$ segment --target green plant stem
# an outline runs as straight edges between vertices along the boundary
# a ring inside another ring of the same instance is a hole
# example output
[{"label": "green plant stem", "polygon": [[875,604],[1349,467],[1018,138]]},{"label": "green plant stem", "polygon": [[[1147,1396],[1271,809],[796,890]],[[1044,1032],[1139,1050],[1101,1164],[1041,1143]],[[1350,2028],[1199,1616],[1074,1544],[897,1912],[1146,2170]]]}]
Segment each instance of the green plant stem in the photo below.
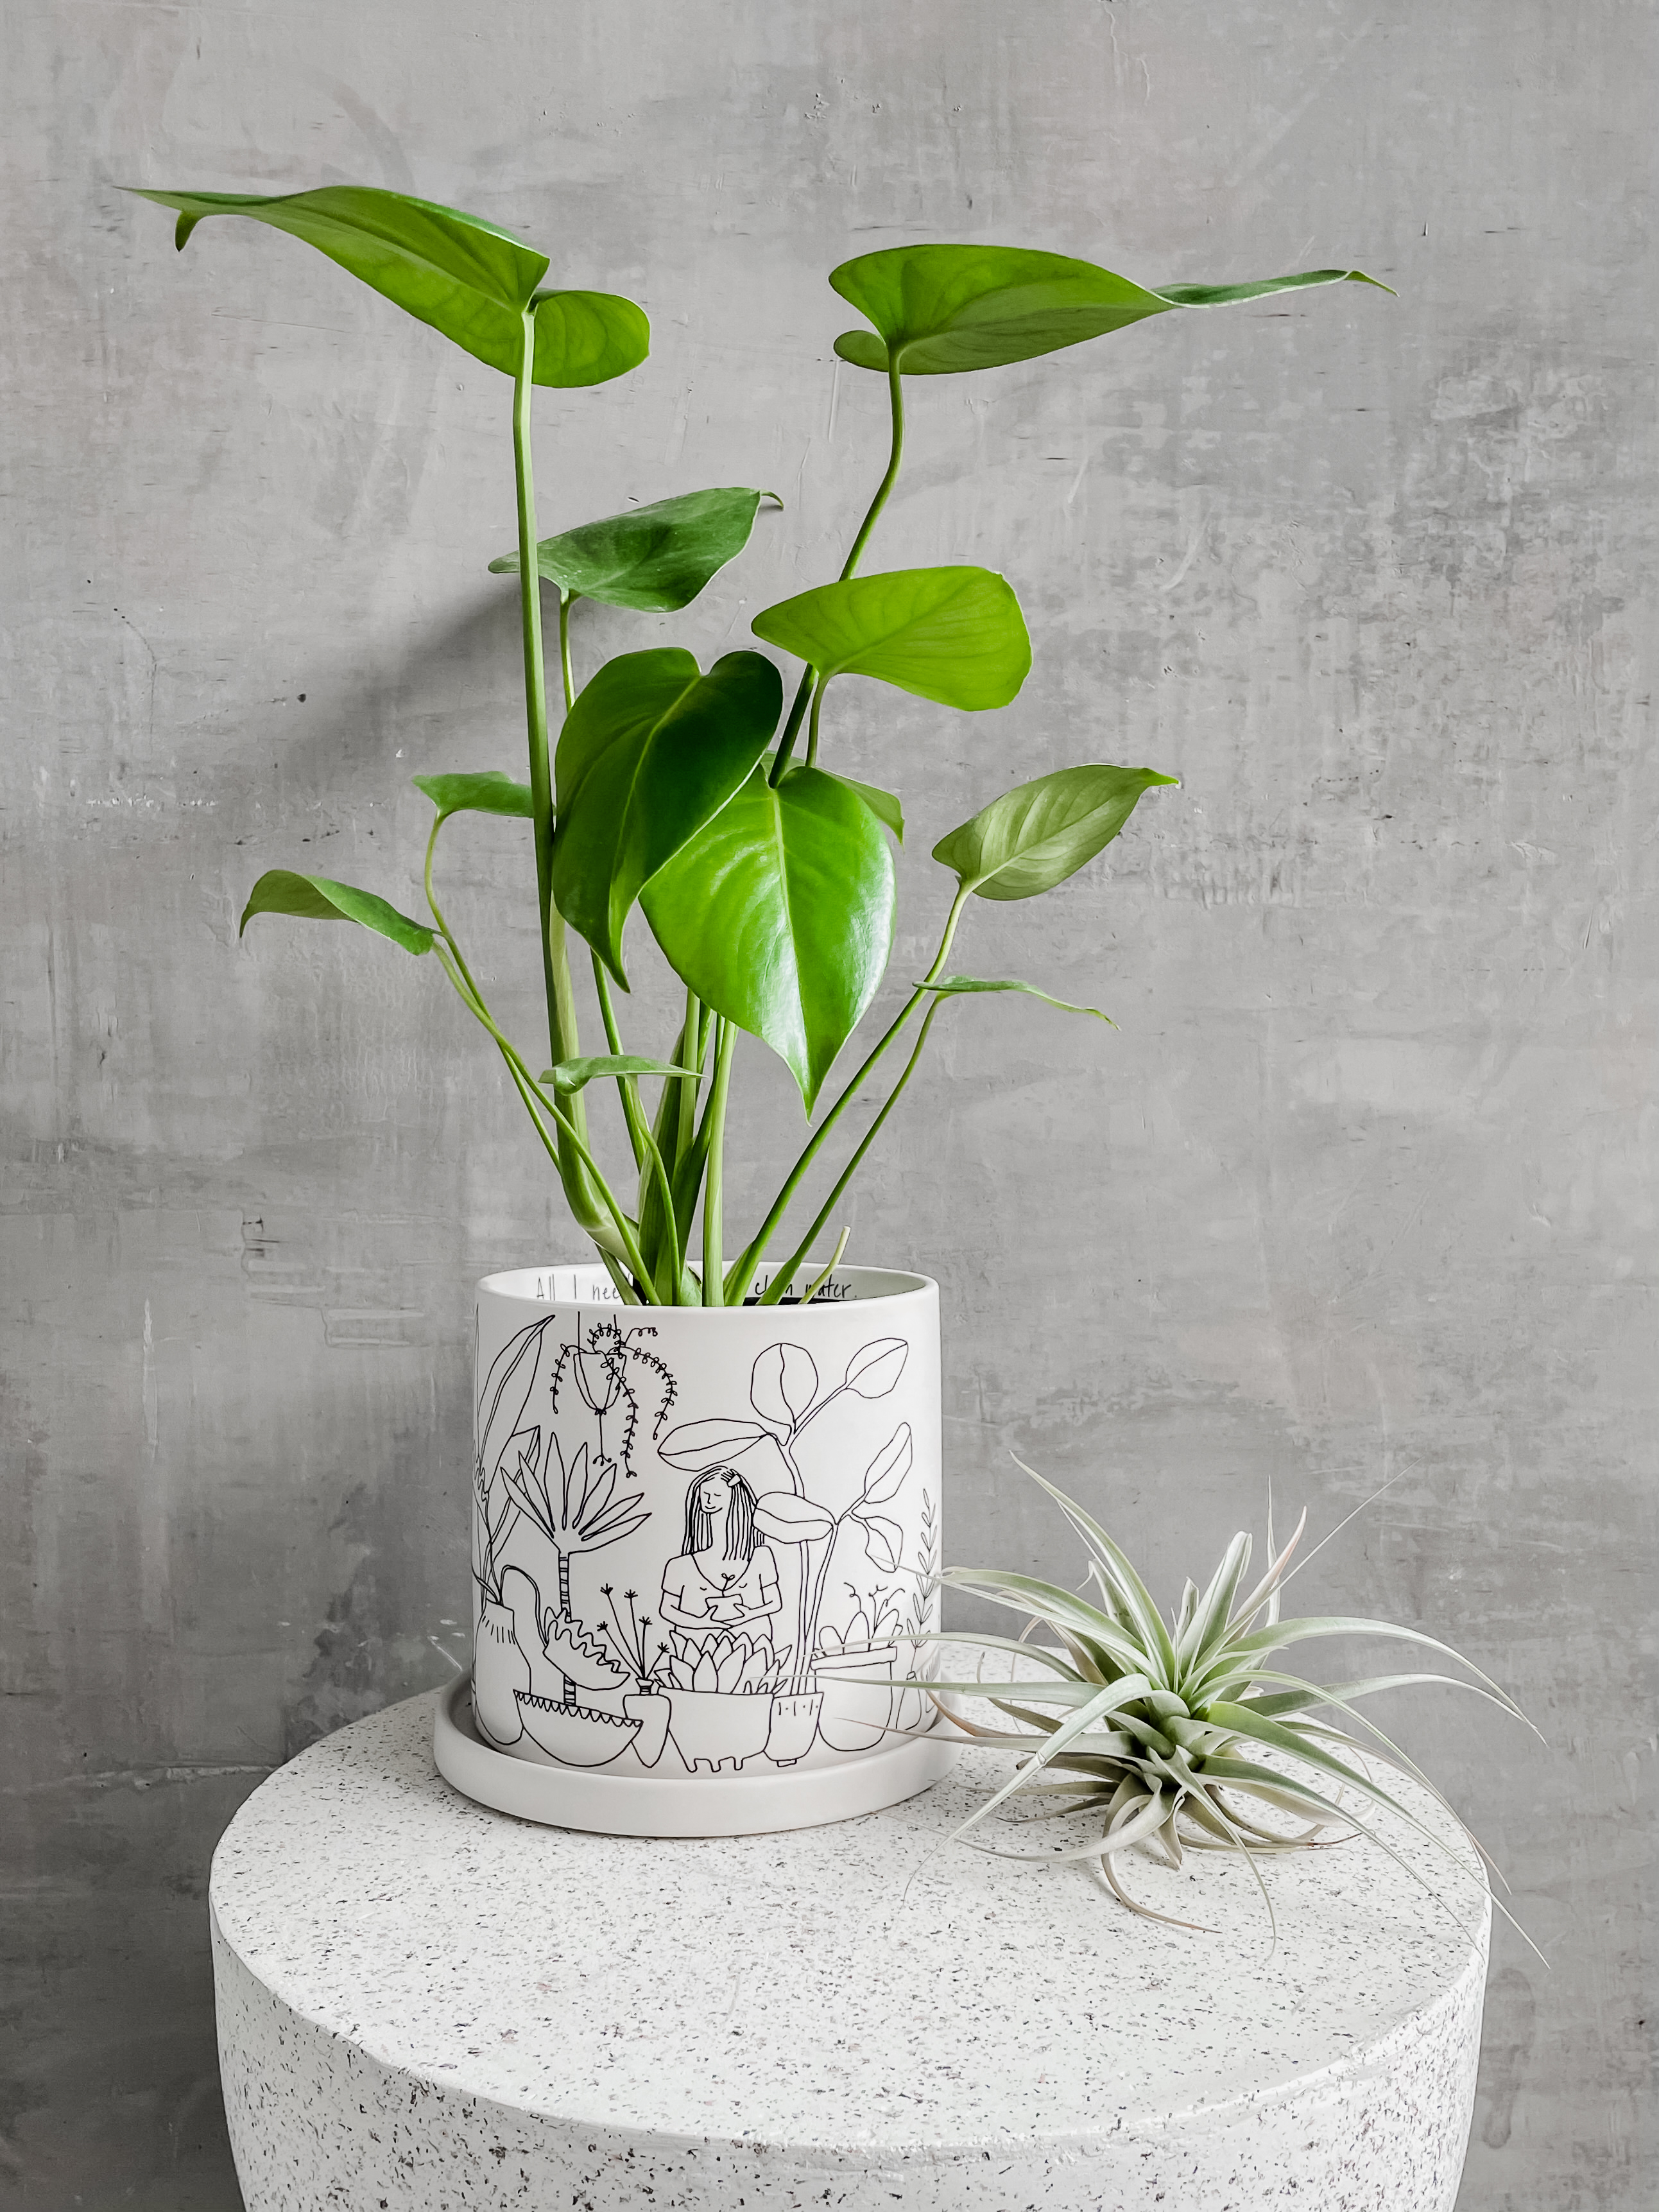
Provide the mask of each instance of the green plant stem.
[{"label": "green plant stem", "polygon": [[[813,1133],[786,1179],[763,1222],[726,1280],[727,1297],[731,1297],[732,1277],[746,1270],[750,1275],[763,1263],[770,1238],[780,1224],[799,1186],[836,1121],[877,1066],[927,993],[919,988],[914,991]],[[962,910],[969,894],[960,887],[950,909],[937,952],[924,981],[937,982],[949,953]]]},{"label": "green plant stem", "polygon": [[574,702],[575,691],[569,638],[569,610],[574,598],[578,595],[561,587],[559,594],[559,641],[562,681],[567,714]]},{"label": "green plant stem", "polygon": [[447,937],[433,947],[439,962],[463,1003],[496,1042],[547,1146],[541,1113],[552,1118],[562,1140],[568,1142],[591,1180],[605,1210],[611,1214],[620,1253],[642,1285],[650,1279],[631,1226],[569,1114],[536,1081],[515,1048],[499,1027],[475,986],[463,975]]},{"label": "green plant stem", "polygon": [[826,684],[821,678],[817,684],[812,695],[805,766],[815,767],[818,748],[821,714]]},{"label": "green plant stem", "polygon": [[[902,462],[904,422],[902,377],[898,368],[890,360],[888,374],[890,422],[890,442],[889,465],[854,538],[839,579],[846,581],[854,574],[869,538],[896,482]],[[810,665],[804,672],[777,749],[769,781],[775,787],[784,775],[810,699],[812,704],[813,720],[807,757],[810,765],[816,757],[817,719],[823,686],[817,684],[817,671]]]},{"label": "green plant stem", "polygon": [[[520,357],[514,383],[513,428],[520,549],[520,603],[528,746],[541,939],[550,1059],[554,1065],[579,1053],[579,1032],[562,920],[553,904],[551,888],[554,818],[531,438],[531,416],[535,341],[534,307],[525,310]],[[576,1139],[568,1139],[562,1121],[558,1164],[568,1201],[579,1224],[590,1232],[599,1217],[592,1188],[584,1174],[577,1143],[585,1140],[586,1112],[577,1097],[570,1119]]]},{"label": "green plant stem", "polygon": [[763,1304],[777,1303],[794,1271],[807,1261],[813,1244],[900,1098],[921,1057],[932,1024],[945,1001],[936,997],[925,1017],[913,1052],[893,1089],[794,1254],[781,1268],[759,1301]]},{"label": "green plant stem", "polygon": [[718,1022],[714,1050],[715,1066],[708,1110],[709,1134],[703,1198],[702,1303],[708,1306],[722,1306],[726,1301],[723,1267],[723,1156],[726,1115],[736,1034],[735,1025],[722,1019]]},{"label": "green plant stem", "polygon": [[884,508],[899,472],[902,452],[904,418],[901,371],[890,356],[888,373],[890,419],[890,447],[889,465],[851,547],[842,572],[841,580],[848,580],[854,574],[875,524]]}]

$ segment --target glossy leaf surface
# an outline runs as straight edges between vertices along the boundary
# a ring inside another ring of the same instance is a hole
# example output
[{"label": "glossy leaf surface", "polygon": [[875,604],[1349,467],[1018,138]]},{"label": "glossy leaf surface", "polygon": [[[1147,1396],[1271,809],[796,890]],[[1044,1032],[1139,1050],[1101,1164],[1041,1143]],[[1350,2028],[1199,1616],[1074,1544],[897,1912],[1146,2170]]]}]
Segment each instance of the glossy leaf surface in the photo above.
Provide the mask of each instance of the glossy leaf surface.
[{"label": "glossy leaf surface", "polygon": [[564,1060],[544,1073],[539,1079],[563,1093],[577,1093],[592,1081],[629,1077],[689,1077],[700,1080],[696,1070],[647,1058],[627,1054],[580,1057]]},{"label": "glossy leaf surface", "polygon": [[752,651],[726,655],[704,676],[691,654],[681,648],[660,648],[619,657],[605,665],[580,694],[564,725],[556,751],[557,824],[553,875],[555,904],[624,985],[621,941],[626,919],[641,889],[738,790],[768,745],[781,708],[781,682],[774,664]]},{"label": "glossy leaf surface", "polygon": [[957,872],[964,888],[988,899],[1017,900],[1039,895],[1063,881],[1093,858],[1120,833],[1142,793],[1153,787],[1176,784],[1179,780],[1149,769],[1091,765],[1060,770],[1014,787],[940,841],[933,848],[933,858]]},{"label": "glossy leaf surface", "polygon": [[1059,1010],[1089,1015],[1116,1026],[1101,1010],[1066,1002],[1020,980],[986,980],[952,975],[931,982],[920,982],[914,988],[946,995],[991,993],[1017,993],[1032,996]]},{"label": "glossy leaf surface", "polygon": [[[695,599],[717,571],[744,549],[760,501],[773,495],[743,488],[717,488],[655,502],[584,525],[541,542],[537,548],[538,574],[571,594],[639,611],[667,611],[680,609]],[[520,562],[516,550],[489,562],[490,573],[518,573]]]},{"label": "glossy leaf surface", "polygon": [[890,946],[895,900],[894,864],[885,835],[865,803],[837,779],[815,769],[796,768],[775,788],[759,768],[738,793],[644,890],[641,902],[664,954],[688,988],[728,1020],[763,1040],[790,1066],[810,1111],[830,1067],[869,1002],[885,969]]},{"label": "glossy leaf surface", "polygon": [[1323,270],[1235,285],[1146,287],[1088,262],[1027,249],[939,244],[888,249],[842,264],[830,276],[832,287],[867,316],[875,331],[847,332],[836,341],[836,353],[856,367],[885,373],[893,359],[903,374],[942,374],[989,368],[1038,356],[1177,308],[1218,306],[1342,282],[1377,283],[1358,270]]},{"label": "glossy leaf surface", "polygon": [[413,955],[422,955],[431,950],[434,932],[408,917],[377,896],[323,877],[279,870],[268,872],[257,881],[242,916],[238,934],[244,933],[250,921],[259,914],[276,914],[328,921],[351,921],[376,932]]},{"label": "glossy leaf surface", "polygon": [[458,811],[474,811],[520,818],[532,818],[532,795],[530,786],[517,782],[499,770],[413,777],[412,783],[431,800],[441,822]]},{"label": "glossy leaf surface", "polygon": [[457,210],[378,188],[336,185],[295,194],[270,196],[140,190],[137,195],[179,211],[175,241],[181,250],[197,225],[209,216],[243,216],[296,236],[476,357],[512,376],[522,355],[522,314],[536,301],[535,383],[557,386],[586,386],[607,380],[638,365],[648,350],[649,323],[635,304],[615,295],[581,291],[538,293],[548,258],[493,224]]},{"label": "glossy leaf surface", "polygon": [[870,676],[939,703],[973,711],[1005,706],[1016,696],[1030,666],[1030,644],[1018,599],[1004,577],[981,568],[963,566],[902,570],[857,578],[823,586],[767,609],[751,624],[755,635],[809,661],[824,681],[846,672]]}]

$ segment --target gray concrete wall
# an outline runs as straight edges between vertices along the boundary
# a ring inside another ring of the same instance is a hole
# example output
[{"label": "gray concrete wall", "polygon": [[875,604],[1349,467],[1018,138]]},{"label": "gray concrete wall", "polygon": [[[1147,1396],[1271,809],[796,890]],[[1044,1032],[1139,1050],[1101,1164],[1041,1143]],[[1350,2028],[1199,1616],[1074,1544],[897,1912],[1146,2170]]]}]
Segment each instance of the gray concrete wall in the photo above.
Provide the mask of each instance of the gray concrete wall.
[{"label": "gray concrete wall", "polygon": [[[202,1899],[216,1835],[270,1765],[354,1716],[447,1678],[464,1651],[467,1285],[480,1272],[571,1249],[516,1109],[435,973],[349,932],[234,923],[261,867],[307,865],[412,899],[424,814],[412,772],[520,763],[513,598],[483,568],[514,535],[503,383],[290,240],[221,222],[174,258],[167,219],[118,182],[261,189],[355,179],[465,204],[544,244],[561,280],[631,291],[656,326],[643,373],[540,408],[544,527],[713,482],[773,485],[790,509],[684,618],[584,617],[581,660],[669,635],[713,651],[772,599],[829,575],[882,461],[882,392],[831,361],[833,263],[905,239],[988,239],[1075,252],[1152,281],[1242,277],[1355,258],[1395,284],[1160,323],[1043,363],[917,389],[909,466],[872,560],[983,559],[1016,580],[1037,648],[1021,700],[971,720],[882,694],[837,702],[834,741],[852,771],[902,783],[914,821],[896,976],[915,973],[942,907],[930,842],[1007,781],[1089,757],[1179,770],[1104,865],[1044,904],[975,912],[961,962],[1108,1006],[1120,1034],[1008,1004],[963,1007],[852,1212],[856,1255],[916,1263],[945,1285],[952,1554],[1062,1564],[1054,1525],[1011,1469],[1010,1447],[1099,1504],[1170,1594],[1274,1492],[1327,1528],[1389,1476],[1397,1480],[1310,1572],[1310,1600],[1444,1630],[1524,1700],[1548,1747],[1448,1698],[1400,1719],[1493,1850],[1551,1972],[1500,1936],[1465,2212],[1640,2205],[1644,1860],[1656,1741],[1642,1635],[1654,1538],[1654,907],[1651,9],[1627,3],[937,0],[607,0],[100,8],[15,2],[7,10],[4,894],[4,1503],[7,2203],[228,2210],[237,2202],[217,2109]],[[464,822],[453,832],[454,907],[518,1024],[534,1018],[521,832]],[[757,1050],[745,1065],[734,1195],[746,1207],[794,1145],[799,1111]]]}]

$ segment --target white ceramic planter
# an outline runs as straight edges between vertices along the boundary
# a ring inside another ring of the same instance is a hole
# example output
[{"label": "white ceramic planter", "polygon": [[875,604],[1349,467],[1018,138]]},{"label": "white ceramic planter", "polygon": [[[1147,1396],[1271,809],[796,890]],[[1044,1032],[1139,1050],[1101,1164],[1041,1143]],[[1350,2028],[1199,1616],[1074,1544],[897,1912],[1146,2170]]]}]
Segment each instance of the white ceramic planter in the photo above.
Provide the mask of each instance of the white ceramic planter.
[{"label": "white ceramic planter", "polygon": [[580,1266],[497,1274],[478,1285],[472,1555],[477,1605],[472,1699],[447,1701],[436,1736],[440,1768],[469,1796],[561,1825],[625,1833],[724,1834],[810,1825],[893,1803],[937,1778],[949,1749],[928,1736],[931,1705],[905,1684],[924,1668],[924,1644],[935,1629],[941,1522],[938,1287],[924,1277],[866,1268],[837,1269],[813,1302],[720,1310],[623,1306],[602,1268]]}]

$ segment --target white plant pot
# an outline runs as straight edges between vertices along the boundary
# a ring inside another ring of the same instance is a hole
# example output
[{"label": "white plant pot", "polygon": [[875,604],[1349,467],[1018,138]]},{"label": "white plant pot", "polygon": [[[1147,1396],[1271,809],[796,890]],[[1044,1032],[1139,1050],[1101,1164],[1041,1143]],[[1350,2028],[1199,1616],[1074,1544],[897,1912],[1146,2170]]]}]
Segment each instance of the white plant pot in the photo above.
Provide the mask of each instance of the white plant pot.
[{"label": "white plant pot", "polygon": [[941,1510],[938,1287],[926,1278],[873,1269],[837,1269],[812,1303],[716,1309],[625,1307],[601,1267],[576,1266],[495,1275],[478,1285],[472,1550],[477,1600],[471,1701],[448,1699],[436,1725],[440,1770],[472,1797],[559,1825],[633,1834],[743,1834],[845,1817],[896,1802],[938,1777],[951,1755],[902,1681],[935,1626]]}]

